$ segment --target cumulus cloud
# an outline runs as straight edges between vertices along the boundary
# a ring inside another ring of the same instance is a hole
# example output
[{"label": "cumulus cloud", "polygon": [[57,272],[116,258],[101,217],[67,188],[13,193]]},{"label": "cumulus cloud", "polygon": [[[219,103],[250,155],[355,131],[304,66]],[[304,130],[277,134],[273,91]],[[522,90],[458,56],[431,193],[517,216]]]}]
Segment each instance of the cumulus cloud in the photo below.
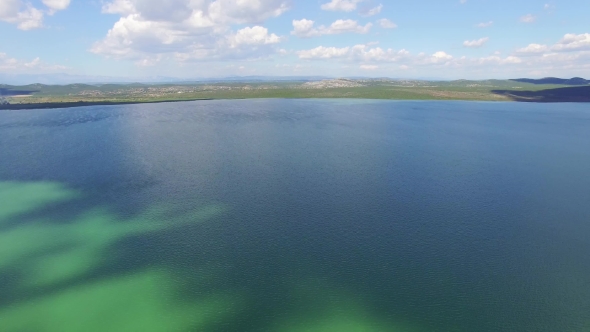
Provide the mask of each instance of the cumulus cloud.
[{"label": "cumulus cloud", "polygon": [[13,67],[17,62],[19,60],[17,60],[13,58],[9,58],[6,53],[0,53],[0,70],[6,70]]},{"label": "cumulus cloud", "polygon": [[567,51],[586,50],[590,50],[590,33],[586,33],[582,34],[567,34],[556,44],[552,48],[552,50],[557,51]]},{"label": "cumulus cloud", "polygon": [[395,51],[391,49],[386,50],[379,47],[371,48],[368,45],[360,44],[352,47],[347,47],[341,48],[320,46],[313,49],[296,52],[300,59],[327,59],[338,58],[347,59],[351,61],[374,62],[395,62],[409,55],[409,52],[405,50]]},{"label": "cumulus cloud", "polygon": [[486,28],[492,26],[494,22],[493,21],[489,21],[487,22],[483,22],[476,25],[479,28]]},{"label": "cumulus cloud", "polygon": [[126,15],[135,13],[135,6],[132,0],[114,0],[103,4],[102,8],[102,12],[108,14],[121,14]]},{"label": "cumulus cloud", "polygon": [[375,65],[362,65],[358,68],[365,70],[375,70],[379,69],[379,66]]},{"label": "cumulus cloud", "polygon": [[143,19],[148,20],[155,20],[168,21],[177,20],[177,22],[186,20],[192,17],[213,22],[217,24],[239,24],[260,23],[269,18],[279,16],[289,9],[289,2],[285,0],[258,0],[254,1],[236,0],[169,0],[165,1],[155,0],[111,0],[103,5],[102,9],[103,13],[118,14],[125,16],[133,14],[140,14]]},{"label": "cumulus cloud", "polygon": [[357,5],[361,2],[365,1],[363,0],[332,0],[328,3],[326,3],[320,6],[322,10],[334,11],[338,11],[351,12],[357,9]]},{"label": "cumulus cloud", "polygon": [[55,12],[66,9],[70,5],[70,0],[42,0],[42,3],[48,8],[44,9],[35,8],[30,2],[25,2],[21,0],[0,0],[0,20],[9,23],[17,25],[17,28],[21,30],[30,30],[43,27],[43,20],[45,14],[53,15]]},{"label": "cumulus cloud", "polygon": [[324,59],[341,58],[347,56],[349,53],[350,48],[348,47],[343,48],[329,47],[320,46],[313,49],[308,50],[298,51],[297,54],[300,59]]},{"label": "cumulus cloud", "polygon": [[547,53],[530,59],[529,62],[536,65],[546,65],[552,68],[556,68],[573,69],[575,70],[583,68],[590,68],[590,51],[578,51],[580,52],[552,53]]},{"label": "cumulus cloud", "polygon": [[503,58],[499,56],[495,55],[492,56],[484,57],[475,60],[481,64],[491,64],[489,63],[502,65],[507,64],[518,64],[522,63],[522,59],[518,57],[514,56],[510,56]]},{"label": "cumulus cloud", "polygon": [[[277,51],[272,47],[281,41],[280,37],[268,31],[261,23],[270,18],[279,16],[289,9],[289,0],[257,0],[253,1],[237,0],[170,0],[165,2],[153,0],[111,0],[103,5],[102,11],[106,13],[120,15],[121,17],[108,32],[105,38],[92,45],[91,52],[109,57],[141,59],[157,54],[170,56],[179,61],[198,60],[208,60],[224,58],[257,58]],[[235,24],[242,24],[247,26],[239,31],[232,31],[231,26]]]},{"label": "cumulus cloud", "polygon": [[527,14],[527,15],[521,17],[520,20],[521,22],[526,23],[534,23],[536,21],[537,17],[531,14]]},{"label": "cumulus cloud", "polygon": [[[444,70],[455,75],[463,73],[471,77],[475,73],[484,77],[503,75],[509,77],[517,73],[535,75],[555,75],[559,73],[570,75],[580,75],[585,72],[590,72],[590,33],[581,34],[566,34],[552,45],[534,44],[518,49],[514,53],[503,56],[498,52],[494,52],[490,55],[481,57],[454,56],[444,51],[413,54],[405,50],[399,51],[377,47],[375,43],[354,45],[349,47],[334,47],[322,46],[312,49],[295,52],[301,60],[306,60],[339,62],[348,67],[366,70],[373,68],[386,72],[394,70],[411,70],[424,73],[432,68],[443,72]],[[480,40],[476,40],[474,44],[480,44]]]},{"label": "cumulus cloud", "polygon": [[44,15],[42,11],[34,7],[29,3],[26,4],[19,0],[2,0],[0,3],[0,20],[6,22],[17,25],[17,28],[21,30],[30,30],[42,27],[43,25],[43,17]]},{"label": "cumulus cloud", "polygon": [[[263,21],[272,17],[277,17],[289,10],[289,2],[284,0],[251,0],[247,1],[243,0],[215,0],[209,6],[209,12],[214,21],[229,23],[237,23],[241,24],[256,23],[262,23]],[[195,3],[195,1],[190,1],[190,3]]]},{"label": "cumulus cloud", "polygon": [[399,69],[405,70],[412,68],[433,66],[439,68],[445,67],[454,68],[466,68],[488,66],[507,66],[523,64],[524,62],[521,58],[513,55],[505,57],[496,54],[484,57],[456,57],[444,51],[440,51],[430,54],[423,53],[413,54],[404,49],[398,51],[391,49],[385,49],[378,47],[372,47],[362,44],[349,47],[340,48],[320,46],[313,49],[300,51],[297,54],[301,60],[334,60],[341,61],[345,63],[358,63],[361,69],[367,70],[381,68],[381,64],[391,64],[396,63]]},{"label": "cumulus cloud", "polygon": [[435,63],[437,63],[447,61],[452,59],[453,57],[453,56],[443,51],[438,51],[431,56],[430,61],[430,62]]},{"label": "cumulus cloud", "polygon": [[388,29],[394,29],[398,27],[395,23],[387,19],[381,19],[377,21],[381,28]]},{"label": "cumulus cloud", "polygon": [[581,34],[568,34],[552,45],[532,43],[525,47],[517,49],[514,56],[506,60],[519,61],[520,68],[530,68],[536,72],[536,75],[557,75],[554,73],[563,73],[568,72],[574,75],[578,75],[582,72],[590,70],[590,33],[585,33]]},{"label": "cumulus cloud", "polygon": [[535,54],[542,54],[552,52],[570,52],[579,51],[590,50],[590,33],[586,33],[582,34],[567,34],[562,38],[554,45],[550,46],[543,44],[537,44],[533,43],[523,48],[518,49],[516,52],[522,54],[534,55]]},{"label": "cumulus cloud", "polygon": [[50,9],[50,13],[52,13],[56,11],[59,11],[64,10],[68,8],[70,4],[70,0],[42,0],[42,3]]},{"label": "cumulus cloud", "polygon": [[527,47],[521,48],[516,51],[517,53],[526,54],[536,54],[543,53],[549,50],[549,48],[547,45],[535,44],[529,44]]},{"label": "cumulus cloud", "polygon": [[142,59],[135,61],[135,65],[139,66],[140,67],[150,67],[154,66],[158,63],[160,59],[156,58],[152,59],[153,58],[145,58],[143,59]]},{"label": "cumulus cloud", "polygon": [[263,45],[274,44],[279,43],[281,39],[275,34],[269,34],[268,29],[260,26],[256,26],[252,27],[247,27],[243,29],[237,31],[237,33],[229,37],[230,46],[233,48],[239,47],[242,45]]},{"label": "cumulus cloud", "polygon": [[50,72],[61,71],[67,69],[67,67],[60,65],[54,65],[48,64],[44,62],[38,57],[32,60],[28,61],[9,57],[6,53],[0,53],[0,72],[20,73],[33,72],[37,73],[42,72]]},{"label": "cumulus cloud", "polygon": [[315,22],[311,20],[303,19],[301,20],[294,20],[292,23],[294,28],[291,34],[302,38],[306,38],[324,35],[330,35],[346,33],[352,33],[365,34],[369,32],[373,24],[368,23],[364,26],[360,25],[357,21],[351,20],[337,20],[329,26],[320,26],[317,28],[314,27]]},{"label": "cumulus cloud", "polygon": [[366,10],[362,10],[360,13],[360,15],[364,17],[368,17],[376,15],[382,12],[383,6],[382,4],[379,5],[375,7],[371,8],[370,8]]},{"label": "cumulus cloud", "polygon": [[292,33],[290,34],[301,37],[309,37],[316,36],[318,35],[318,31],[314,27],[315,22],[311,20],[303,19],[300,20],[293,20],[292,23],[294,30],[290,32]]},{"label": "cumulus cloud", "polygon": [[466,41],[464,41],[463,45],[464,47],[473,48],[479,48],[485,45],[489,40],[489,38],[488,37],[484,37],[476,40]]}]

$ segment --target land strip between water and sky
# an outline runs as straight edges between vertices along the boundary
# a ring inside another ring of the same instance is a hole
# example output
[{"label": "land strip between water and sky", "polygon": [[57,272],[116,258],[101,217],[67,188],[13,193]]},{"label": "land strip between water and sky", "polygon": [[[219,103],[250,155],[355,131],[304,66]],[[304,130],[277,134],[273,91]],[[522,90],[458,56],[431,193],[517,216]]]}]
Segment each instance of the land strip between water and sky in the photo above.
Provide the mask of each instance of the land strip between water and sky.
[{"label": "land strip between water and sky", "polygon": [[142,84],[138,83],[122,84],[85,84],[53,85],[35,84],[20,86],[0,85],[0,109],[31,109],[72,107],[94,105],[108,105],[223,99],[278,98],[345,98],[395,100],[446,100],[491,101],[546,102],[590,102],[590,81],[579,78],[569,79],[547,79],[537,80],[529,79],[472,81],[468,80],[446,81],[401,80],[385,79],[329,79],[314,81],[244,81],[194,82]]}]

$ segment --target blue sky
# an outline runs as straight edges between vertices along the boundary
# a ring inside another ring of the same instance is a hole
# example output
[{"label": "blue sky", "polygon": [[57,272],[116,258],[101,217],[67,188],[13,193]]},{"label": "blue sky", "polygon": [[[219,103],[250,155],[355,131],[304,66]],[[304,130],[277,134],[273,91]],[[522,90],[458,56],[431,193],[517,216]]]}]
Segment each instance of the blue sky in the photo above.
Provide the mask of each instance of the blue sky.
[{"label": "blue sky", "polygon": [[9,75],[63,73],[74,75],[141,78],[158,76],[192,78],[256,75],[290,76],[297,75],[360,76],[410,78],[472,79],[557,76],[564,77],[579,76],[590,77],[590,0],[539,1],[535,0],[394,0],[149,0],[0,0],[0,74]]}]

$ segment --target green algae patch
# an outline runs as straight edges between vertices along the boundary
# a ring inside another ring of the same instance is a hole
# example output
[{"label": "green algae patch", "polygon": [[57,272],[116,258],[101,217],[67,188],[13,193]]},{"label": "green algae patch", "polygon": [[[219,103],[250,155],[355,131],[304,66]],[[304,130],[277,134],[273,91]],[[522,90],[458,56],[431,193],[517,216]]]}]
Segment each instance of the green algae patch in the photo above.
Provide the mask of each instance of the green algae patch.
[{"label": "green algae patch", "polygon": [[3,269],[9,269],[20,272],[23,277],[21,282],[30,286],[38,286],[61,282],[81,276],[101,266],[111,255],[110,248],[121,240],[133,236],[139,236],[180,226],[203,222],[224,212],[225,207],[218,205],[210,205],[196,208],[180,214],[175,213],[173,217],[167,217],[173,209],[163,204],[156,205],[138,216],[122,220],[107,208],[95,208],[80,214],[73,221],[63,222],[44,215],[26,218],[26,222],[18,223],[8,226],[6,224],[17,217],[35,212],[41,208],[75,199],[79,194],[56,183],[0,183],[0,196],[4,202],[0,215],[0,225],[5,224],[6,227],[0,228],[0,275]]},{"label": "green algae patch", "polygon": [[383,317],[374,313],[364,299],[353,292],[325,281],[313,280],[309,279],[295,283],[292,287],[291,299],[298,310],[282,320],[275,325],[274,331],[289,332],[420,332],[428,330],[406,323],[401,319],[393,317]]},{"label": "green algae patch", "polygon": [[34,182],[30,183],[14,182],[0,182],[0,210],[0,227],[5,222],[9,221],[11,217],[24,213],[30,212],[48,205],[57,203],[73,199],[79,196],[77,192],[69,189],[59,183],[49,182]]},{"label": "green algae patch", "polygon": [[140,239],[155,233],[203,223],[225,212],[227,208],[220,204],[198,205],[178,212],[174,204],[155,204],[143,212],[127,218],[120,217],[107,207],[91,207],[66,220],[59,220],[59,214],[47,213],[43,209],[65,203],[75,204],[82,195],[57,183],[0,183],[0,196],[3,202],[0,212],[0,280],[7,281],[0,286],[0,331],[26,331],[50,332],[59,331],[183,331],[200,329],[230,312],[236,302],[235,296],[220,292],[187,299],[183,297],[183,283],[178,282],[179,274],[187,282],[201,278],[211,279],[212,274],[201,270],[188,275],[164,263],[152,262],[147,266],[126,266],[117,259],[128,254],[119,245],[127,239]]},{"label": "green algae patch", "polygon": [[230,311],[237,302],[229,295],[215,295],[204,297],[198,301],[186,302],[179,301],[175,295],[177,291],[173,285],[171,276],[163,271],[154,270],[137,273],[132,275],[119,277],[73,287],[66,290],[21,303],[7,309],[0,309],[0,319],[3,331],[73,332],[83,331],[90,332],[119,332],[135,331],[152,332],[202,330],[211,324],[218,324]]}]

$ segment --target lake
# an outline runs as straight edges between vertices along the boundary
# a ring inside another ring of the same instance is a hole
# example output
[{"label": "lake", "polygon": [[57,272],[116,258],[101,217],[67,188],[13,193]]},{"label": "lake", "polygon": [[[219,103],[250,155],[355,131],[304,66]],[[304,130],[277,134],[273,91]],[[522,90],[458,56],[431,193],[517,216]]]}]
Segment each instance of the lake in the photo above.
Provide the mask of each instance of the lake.
[{"label": "lake", "polygon": [[206,101],[46,110],[0,111],[0,330],[4,332],[135,331],[480,331],[590,331],[590,107],[586,104],[551,104],[337,100],[274,100]]}]

